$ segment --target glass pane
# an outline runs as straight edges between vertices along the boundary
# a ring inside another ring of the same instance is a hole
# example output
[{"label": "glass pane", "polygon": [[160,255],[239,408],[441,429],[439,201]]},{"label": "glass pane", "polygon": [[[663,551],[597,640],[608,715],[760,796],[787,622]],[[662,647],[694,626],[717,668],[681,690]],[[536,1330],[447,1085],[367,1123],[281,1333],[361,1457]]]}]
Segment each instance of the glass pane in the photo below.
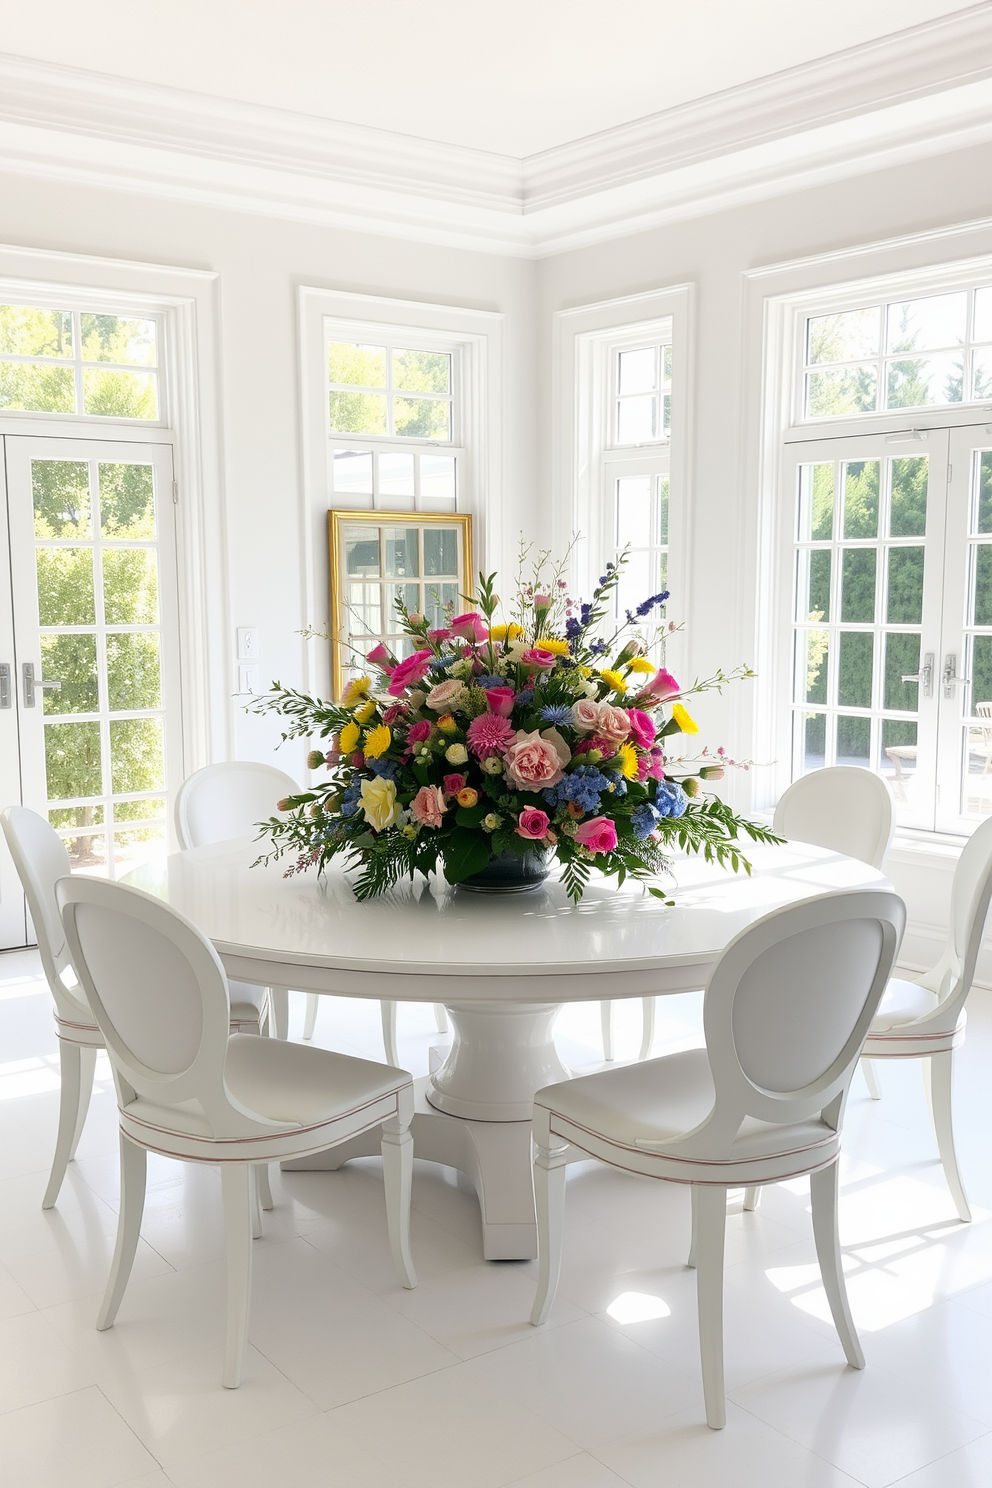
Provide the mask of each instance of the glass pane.
[{"label": "glass pane", "polygon": [[101,831],[92,831],[65,837],[64,840],[72,868],[95,874],[105,870],[107,865],[107,851],[106,834]]},{"label": "glass pane", "polygon": [[115,876],[119,877],[146,862],[163,856],[167,853],[165,823],[115,831],[114,839]]},{"label": "glass pane", "polygon": [[873,637],[871,633],[857,632],[842,632],[839,638],[838,671],[838,705],[847,707],[870,708],[872,699],[873,667]]},{"label": "glass pane", "polygon": [[113,539],[130,539],[155,538],[154,472],[152,465],[127,463],[113,464],[100,463],[99,468],[99,486],[101,529],[103,537]]},{"label": "glass pane", "polygon": [[965,770],[962,786],[961,810],[964,815],[985,816],[992,814],[992,717],[988,725],[971,726],[964,729],[965,751]]},{"label": "glass pane", "polygon": [[886,320],[886,351],[891,353],[955,347],[963,344],[966,334],[967,291],[961,291],[888,305]]},{"label": "glass pane", "polygon": [[642,393],[654,390],[658,384],[658,364],[657,347],[649,347],[620,352],[618,358],[618,392],[622,395]]},{"label": "glass pane", "polygon": [[893,459],[891,463],[891,504],[890,531],[892,536],[924,536],[926,527],[927,498],[929,459],[926,455]]},{"label": "glass pane", "polygon": [[830,592],[831,554],[829,550],[813,550],[799,560],[805,569],[805,583],[800,585],[800,610],[799,619],[821,620],[830,618]]},{"label": "glass pane", "polygon": [[115,822],[153,822],[165,818],[165,799],[161,797],[150,797],[134,801],[116,801],[113,808]]},{"label": "glass pane", "polygon": [[617,417],[617,443],[624,445],[635,444],[654,440],[656,435],[657,399],[653,395],[642,395],[623,399],[618,402]]},{"label": "glass pane", "polygon": [[138,719],[113,720],[109,722],[112,790],[115,794],[164,789],[165,784],[163,722],[159,719],[142,718]]},{"label": "glass pane", "polygon": [[825,760],[826,716],[822,714],[806,714],[804,725],[803,752],[803,768],[804,774],[823,767]]},{"label": "glass pane", "polygon": [[977,290],[975,297],[974,341],[992,341],[992,287],[984,287]]},{"label": "glass pane", "polygon": [[992,351],[985,349],[973,353],[973,387],[972,396],[976,399],[986,399],[992,396]]},{"label": "glass pane", "polygon": [[662,348],[663,360],[663,375],[665,383],[670,383],[672,379],[673,353],[671,345],[666,345]]},{"label": "glass pane", "polygon": [[158,419],[157,374],[150,372],[100,371],[83,370],[84,411],[89,414],[123,418],[153,420]]},{"label": "glass pane", "polygon": [[456,489],[455,455],[422,454],[420,458],[420,484],[421,498],[426,501],[455,501]]},{"label": "glass pane", "polygon": [[919,687],[918,682],[902,682],[903,675],[918,675],[920,656],[920,636],[916,634],[887,633],[885,637],[884,692],[883,707],[914,712],[918,709]]},{"label": "glass pane", "polygon": [[920,547],[890,548],[888,555],[888,599],[886,617],[890,623],[903,624],[919,624],[922,619],[924,564],[924,549]]},{"label": "glass pane", "polygon": [[450,440],[450,421],[451,403],[446,400],[398,397],[394,399],[393,409],[394,419],[394,431],[397,436],[443,440]]},{"label": "glass pane", "polygon": [[992,636],[977,636],[973,638],[970,675],[972,679],[972,713],[981,714],[986,709],[992,709]]},{"label": "glass pane", "polygon": [[976,468],[977,504],[975,531],[979,533],[992,533],[992,450],[977,451]]},{"label": "glass pane", "polygon": [[381,634],[383,627],[383,619],[381,605],[381,589],[378,583],[367,583],[353,582],[348,585],[346,624],[354,635]]},{"label": "glass pane", "polygon": [[451,358],[449,353],[406,350],[394,350],[393,355],[393,379],[395,388],[404,391],[446,394],[450,391],[450,370]]},{"label": "glass pane", "polygon": [[43,691],[43,712],[49,715],[98,712],[99,705],[96,638],[95,634],[54,635],[40,636],[41,662],[41,676],[47,680],[61,680],[61,688]]},{"label": "glass pane", "polygon": [[834,467],[832,462],[801,466],[799,470],[799,484],[800,538],[813,541],[830,540],[833,532],[834,493]]},{"label": "glass pane", "polygon": [[133,319],[83,312],[80,318],[83,360],[139,365],[148,367],[156,365],[156,324],[153,320]]},{"label": "glass pane", "polygon": [[373,490],[372,457],[371,451],[348,449],[334,449],[332,461],[334,490],[339,493],[362,494],[372,495]]},{"label": "glass pane", "polygon": [[93,554],[91,549],[75,548],[40,548],[36,549],[39,621],[42,626],[91,625],[95,623],[93,570]]},{"label": "glass pane", "polygon": [[73,368],[54,365],[26,364],[0,361],[0,408],[16,411],[36,411],[70,413],[75,412],[75,390]]},{"label": "glass pane", "polygon": [[102,805],[87,804],[73,807],[50,810],[48,814],[49,823],[56,830],[76,829],[104,824],[104,809]]},{"label": "glass pane", "polygon": [[889,363],[887,369],[886,407],[891,409],[960,402],[963,398],[964,360],[959,356],[937,356],[910,360],[902,360]]},{"label": "glass pane", "polygon": [[917,763],[917,723],[908,721],[883,719],[881,725],[880,757],[878,763],[879,771],[891,782],[897,802],[905,802],[913,793],[913,779]]},{"label": "glass pane", "polygon": [[102,790],[102,775],[100,733],[100,724],[95,722],[49,724],[45,725],[45,743],[47,794],[50,801],[99,795]]},{"label": "glass pane", "polygon": [[871,720],[869,718],[838,715],[836,720],[837,736],[837,765],[868,766],[870,757]]},{"label": "glass pane", "polygon": [[384,575],[388,577],[415,577],[419,575],[418,527],[404,528],[385,525],[381,530],[383,539],[384,563]]},{"label": "glass pane", "polygon": [[344,539],[346,572],[350,575],[377,576],[380,570],[379,528],[375,526],[346,526],[343,533]]},{"label": "glass pane", "polygon": [[667,545],[669,537],[669,510],[670,480],[668,476],[659,476],[657,496],[658,500],[658,541],[663,545]]},{"label": "glass pane", "polygon": [[108,625],[157,624],[159,617],[157,575],[157,553],[150,549],[103,549],[103,580],[105,619]]},{"label": "glass pane", "polygon": [[800,654],[802,670],[800,684],[802,700],[812,703],[827,703],[827,697],[829,632],[825,630],[814,630],[799,633]]},{"label": "glass pane", "polygon": [[982,544],[974,548],[974,579],[972,623],[979,625],[992,625],[992,545]]},{"label": "glass pane", "polygon": [[446,622],[446,607],[458,605],[458,583],[434,583],[425,586],[425,615],[431,628],[443,628]]},{"label": "glass pane", "polygon": [[389,584],[384,586],[384,623],[395,627],[399,624],[395,604],[397,599],[401,599],[407,612],[415,612],[421,610],[420,587],[416,582],[409,584]]},{"label": "glass pane", "polygon": [[386,394],[349,393],[330,391],[329,396],[329,427],[332,432],[373,435],[386,433]]},{"label": "glass pane", "polygon": [[847,538],[873,538],[878,534],[879,480],[880,466],[878,460],[847,463],[844,467],[844,512],[843,535]]},{"label": "glass pane", "polygon": [[430,577],[458,576],[458,531],[455,527],[427,526],[423,530],[424,566],[425,576]]},{"label": "glass pane", "polygon": [[671,396],[666,393],[662,399],[662,436],[667,439],[671,437]]},{"label": "glass pane", "polygon": [[31,460],[35,536],[39,538],[85,538],[92,536],[88,464],[84,462],[61,460]]},{"label": "glass pane", "polygon": [[380,493],[383,498],[388,499],[404,496],[412,498],[414,494],[414,458],[412,454],[382,453],[379,457]]},{"label": "glass pane", "polygon": [[161,685],[159,647],[160,639],[158,633],[108,634],[106,638],[108,685],[108,705],[111,711],[143,710],[161,707]]},{"label": "glass pane", "polygon": [[850,368],[808,373],[806,377],[806,416],[815,418],[875,411],[877,391],[877,364],[871,363]]},{"label": "glass pane", "polygon": [[386,384],[386,353],[384,348],[360,344],[332,342],[328,346],[328,379],[331,384],[372,388],[384,388]]},{"label": "glass pane", "polygon": [[642,545],[651,531],[651,496],[652,476],[626,476],[616,480],[617,546],[621,548],[627,545]]},{"label": "glass pane", "polygon": [[851,623],[869,623],[874,621],[876,577],[876,553],[874,549],[845,549],[842,553],[842,566],[841,621]]},{"label": "glass pane", "polygon": [[72,318],[70,312],[7,304],[0,306],[0,354],[72,358]]},{"label": "glass pane", "polygon": [[811,318],[807,320],[807,364],[812,365],[822,363],[847,362],[877,354],[879,350],[881,318],[881,307],[875,306],[841,313]]}]

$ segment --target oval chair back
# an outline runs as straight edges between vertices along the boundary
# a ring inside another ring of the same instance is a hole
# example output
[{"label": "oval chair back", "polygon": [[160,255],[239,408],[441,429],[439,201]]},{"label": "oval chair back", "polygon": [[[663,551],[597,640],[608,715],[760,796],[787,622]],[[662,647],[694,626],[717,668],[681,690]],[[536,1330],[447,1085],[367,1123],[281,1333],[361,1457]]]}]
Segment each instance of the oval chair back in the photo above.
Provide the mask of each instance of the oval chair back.
[{"label": "oval chair back", "polygon": [[775,810],[773,828],[777,835],[835,850],[877,868],[882,867],[894,834],[895,818],[892,794],[884,778],[864,768],[849,766],[835,766],[814,771],[794,782],[782,795]]},{"label": "oval chair back", "polygon": [[27,808],[16,804],[0,812],[0,823],[26,898],[37,938],[42,966],[56,1005],[58,1016],[69,1024],[93,1021],[90,1011],[78,993],[74,995],[63,974],[68,972],[74,984],[76,979],[55,895],[55,882],[71,874],[71,864],[63,841],[44,818]]},{"label": "oval chair back", "polygon": [[936,1033],[938,1024],[950,1030],[956,1025],[972,986],[992,896],[992,817],[988,817],[978,826],[963,848],[955,870],[952,885],[948,941],[942,956],[933,969],[919,981],[938,995],[938,1008],[925,1017],[926,1028]]},{"label": "oval chair back", "polygon": [[175,814],[178,839],[183,849],[249,836],[255,837],[258,822],[275,814],[277,801],[301,789],[293,778],[280,769],[264,763],[235,761],[209,765],[195,772],[183,782],[177,797]]}]

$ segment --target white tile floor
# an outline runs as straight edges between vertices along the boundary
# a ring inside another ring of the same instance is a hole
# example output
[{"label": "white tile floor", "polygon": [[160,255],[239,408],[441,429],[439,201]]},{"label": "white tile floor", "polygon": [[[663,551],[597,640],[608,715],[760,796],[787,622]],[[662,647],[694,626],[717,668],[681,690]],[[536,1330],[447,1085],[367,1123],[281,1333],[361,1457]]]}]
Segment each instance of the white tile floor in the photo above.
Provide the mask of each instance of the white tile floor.
[{"label": "white tile floor", "polygon": [[[842,1217],[851,1295],[869,1363],[863,1374],[846,1369],[817,1282],[804,1183],[779,1186],[751,1216],[731,1198],[726,1281],[727,1430],[711,1434],[703,1425],[692,1272],[687,1271],[688,1193],[585,1164],[570,1171],[564,1279],[550,1326],[529,1328],[534,1263],[484,1263],[474,1194],[452,1172],[419,1162],[415,1179],[413,1236],[421,1286],[411,1294],[398,1289],[388,1258],[380,1177],[371,1158],[334,1174],[274,1175],[275,1208],[256,1247],[249,1349],[241,1391],[220,1389],[223,1266],[219,1185],[215,1173],[152,1160],[142,1246],[116,1328],[98,1335],[93,1326],[112,1251],[117,1189],[115,1105],[104,1059],[83,1141],[54,1212],[39,1209],[56,1133],[58,1074],[49,1000],[33,953],[0,955],[0,1480],[5,1488],[263,1488],[307,1483],[326,1488],[612,1488],[885,1488],[986,1488],[992,1481],[992,1181],[992,993],[976,992],[957,1087],[962,1168],[977,1212],[970,1228],[957,1223],[940,1175],[916,1066],[883,1068],[884,1102],[872,1105],[859,1078],[848,1111]],[[376,1005],[328,999],[318,1021],[317,1042],[380,1058]],[[560,1023],[560,1047],[573,1068],[591,1068],[598,1060],[598,1008],[567,1008]],[[430,1009],[403,1005],[399,1021],[402,1058],[419,1074],[437,1037]],[[678,998],[661,1005],[656,1053],[698,1040],[698,999]],[[619,1052],[632,1058],[639,1036],[637,1005],[617,1010]],[[300,1036],[303,998],[292,998],[293,1034]]]}]

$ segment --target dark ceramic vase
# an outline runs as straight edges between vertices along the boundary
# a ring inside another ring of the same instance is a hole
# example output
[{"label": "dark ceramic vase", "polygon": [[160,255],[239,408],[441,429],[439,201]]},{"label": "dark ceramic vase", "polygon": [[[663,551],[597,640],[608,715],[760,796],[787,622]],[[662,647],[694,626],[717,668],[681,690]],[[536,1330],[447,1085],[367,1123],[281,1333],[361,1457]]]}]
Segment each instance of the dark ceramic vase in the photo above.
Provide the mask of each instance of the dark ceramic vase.
[{"label": "dark ceramic vase", "polygon": [[492,859],[484,869],[462,881],[458,887],[477,893],[518,893],[533,889],[541,885],[549,875],[553,861],[553,849],[536,844],[524,856],[512,851],[507,851]]}]

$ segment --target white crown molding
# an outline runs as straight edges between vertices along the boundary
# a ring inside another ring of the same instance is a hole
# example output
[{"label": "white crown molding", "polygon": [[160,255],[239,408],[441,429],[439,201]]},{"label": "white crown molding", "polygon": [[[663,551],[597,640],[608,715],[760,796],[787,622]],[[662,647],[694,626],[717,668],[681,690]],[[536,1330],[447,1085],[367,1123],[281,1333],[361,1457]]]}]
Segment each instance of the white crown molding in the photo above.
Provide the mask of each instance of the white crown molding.
[{"label": "white crown molding", "polygon": [[539,257],[801,188],[992,140],[992,3],[985,4],[520,160],[384,131],[8,56],[0,56],[0,165],[7,172],[502,254]]}]

